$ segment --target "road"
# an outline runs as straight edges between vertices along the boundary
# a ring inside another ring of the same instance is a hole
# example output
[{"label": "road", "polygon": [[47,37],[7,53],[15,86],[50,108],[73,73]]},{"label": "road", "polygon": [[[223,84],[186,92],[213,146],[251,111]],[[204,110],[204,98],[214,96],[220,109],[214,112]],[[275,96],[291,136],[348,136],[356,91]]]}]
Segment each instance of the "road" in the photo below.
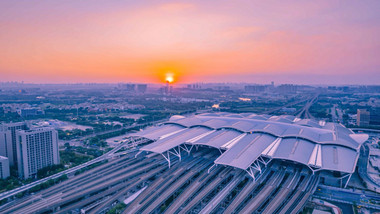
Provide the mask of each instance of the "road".
[{"label": "road", "polygon": [[319,94],[316,94],[315,96],[311,98],[299,112],[296,116],[296,117],[306,119],[314,119],[314,117],[310,114],[309,110],[312,105],[317,101]]},{"label": "road", "polygon": [[305,98],[307,99],[303,99],[289,103],[280,107],[276,108],[272,110],[269,110],[262,113],[264,114],[272,114],[276,112],[281,110],[281,109],[293,106],[298,104],[304,102],[308,101],[310,98]]},{"label": "road", "polygon": [[375,129],[361,128],[349,128],[353,131],[358,132],[362,131],[363,132],[369,132],[380,133],[380,129]]},{"label": "road", "polygon": [[338,117],[336,113],[336,104],[334,104],[332,108],[331,106],[330,112],[331,110],[332,120],[335,124],[336,123],[339,121]]},{"label": "road", "polygon": [[71,146],[82,146],[81,140],[82,141],[83,141],[89,138],[98,136],[123,130],[124,129],[129,129],[141,127],[158,124],[164,122],[168,120],[166,118],[164,119],[152,122],[149,122],[141,124],[136,124],[129,126],[116,129],[108,130],[87,135],[77,138],[69,140],[61,140],[59,141],[59,145],[62,146],[66,143],[70,143]]},{"label": "road", "polygon": [[330,112],[331,110],[332,120],[333,122],[338,123],[342,123],[343,121],[343,113],[341,109],[337,108],[338,105],[336,104],[334,104],[332,108],[331,106]]},{"label": "road", "polygon": [[356,191],[348,189],[345,189],[323,185],[319,185],[316,192],[314,193],[313,197],[325,200],[342,203],[346,204],[357,205],[373,209],[380,210],[380,195],[373,193],[364,192],[360,190],[356,190]]},{"label": "road", "polygon": [[[358,162],[358,172],[360,176],[370,189],[370,186],[373,186],[375,189],[373,190],[377,190],[376,189],[376,187],[380,187],[380,184],[376,182],[377,181],[373,179],[368,175],[368,171],[369,157],[370,151],[367,145],[365,144],[364,143],[360,150],[360,154]],[[380,189],[380,188],[377,188],[378,189]]]}]

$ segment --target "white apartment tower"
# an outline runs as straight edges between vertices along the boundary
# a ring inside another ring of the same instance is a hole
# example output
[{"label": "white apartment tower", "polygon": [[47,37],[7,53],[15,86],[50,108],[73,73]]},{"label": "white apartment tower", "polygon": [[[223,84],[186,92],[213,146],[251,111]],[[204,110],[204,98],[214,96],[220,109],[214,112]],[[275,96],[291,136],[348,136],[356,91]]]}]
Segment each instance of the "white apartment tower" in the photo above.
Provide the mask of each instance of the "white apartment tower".
[{"label": "white apartment tower", "polygon": [[0,156],[8,157],[7,146],[7,140],[6,142],[7,137],[6,132],[2,130],[2,127],[0,127]]},{"label": "white apartment tower", "polygon": [[1,156],[0,157],[0,179],[4,179],[10,176],[10,173],[9,162],[8,158]]},{"label": "white apartment tower", "polygon": [[0,155],[3,156],[8,157],[9,163],[12,167],[13,165],[17,166],[17,156],[16,135],[16,131],[21,130],[25,130],[29,129],[27,123],[23,122],[17,122],[15,123],[9,123],[0,125]]},{"label": "white apartment tower", "polygon": [[17,131],[17,156],[18,168],[19,176],[25,178],[33,177],[37,175],[38,170],[47,166],[58,164],[60,163],[58,147],[58,135],[57,131],[51,128],[38,128],[31,130],[23,130]]}]

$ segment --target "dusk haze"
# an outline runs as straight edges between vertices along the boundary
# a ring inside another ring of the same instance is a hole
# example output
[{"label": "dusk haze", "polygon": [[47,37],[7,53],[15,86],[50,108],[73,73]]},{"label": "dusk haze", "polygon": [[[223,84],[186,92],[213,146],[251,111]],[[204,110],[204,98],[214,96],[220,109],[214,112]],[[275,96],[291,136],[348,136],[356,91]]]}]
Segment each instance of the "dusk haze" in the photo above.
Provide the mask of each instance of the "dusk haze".
[{"label": "dusk haze", "polygon": [[0,76],[3,81],[13,81],[61,83],[80,82],[117,82],[121,81],[159,83],[164,81],[166,71],[175,73],[176,81],[180,83],[199,82],[237,82],[268,83],[273,80],[280,83],[333,84],[377,84],[380,79],[380,5],[378,1],[259,1],[100,1],[47,1],[37,0],[35,1],[0,1],[0,24],[1,28],[0,41]]}]

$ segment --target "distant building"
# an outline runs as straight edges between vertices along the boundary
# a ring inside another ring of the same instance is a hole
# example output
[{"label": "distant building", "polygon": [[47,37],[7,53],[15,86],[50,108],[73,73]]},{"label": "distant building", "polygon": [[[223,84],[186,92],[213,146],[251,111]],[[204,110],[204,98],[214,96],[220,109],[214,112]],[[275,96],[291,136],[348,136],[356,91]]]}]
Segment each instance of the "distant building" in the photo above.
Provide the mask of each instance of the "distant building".
[{"label": "distant building", "polygon": [[263,92],[265,91],[267,87],[263,85],[246,85],[245,88],[245,92],[250,93],[258,93]]},{"label": "distant building", "polygon": [[189,89],[201,89],[201,85],[197,84],[188,84],[187,87]]},{"label": "distant building", "polygon": [[10,176],[10,173],[9,162],[8,158],[1,156],[0,157],[0,178],[3,179],[4,179]]},{"label": "distant building", "polygon": [[27,130],[28,128],[27,124],[24,122],[18,122],[16,123],[12,123],[4,124],[0,125],[0,155],[7,157],[8,157],[10,166],[14,166],[13,165],[17,166],[17,158],[16,137],[16,131],[19,130]]},{"label": "distant building", "polygon": [[147,84],[138,84],[137,87],[137,92],[140,93],[145,93],[147,90]]},{"label": "distant building", "polygon": [[277,89],[279,93],[293,93],[297,92],[297,85],[289,84],[283,84],[279,86],[278,85]]},{"label": "distant building", "polygon": [[38,170],[42,168],[60,163],[58,147],[58,132],[51,128],[39,128],[34,130],[25,130],[17,131],[17,150],[18,168],[19,176],[26,179],[26,178],[35,177]]},{"label": "distant building", "polygon": [[24,108],[26,109],[21,109],[17,111],[20,116],[25,118],[26,117],[39,115],[43,115],[45,113],[42,110],[34,108]]},{"label": "distant building", "polygon": [[335,86],[328,86],[328,90],[337,90],[337,87]]},{"label": "distant building", "polygon": [[164,95],[171,95],[173,91],[173,86],[170,85],[169,82],[166,82],[165,86],[159,89],[159,92]]},{"label": "distant building", "polygon": [[230,86],[228,86],[220,85],[222,86],[218,85],[220,86],[215,86],[214,89],[220,91],[229,91],[230,90]]},{"label": "distant building", "polygon": [[0,130],[0,156],[8,157],[7,146],[7,136],[5,131]]},{"label": "distant building", "polygon": [[370,114],[370,125],[377,126],[379,126],[380,124],[380,108],[373,108],[375,109],[371,109]]},{"label": "distant building", "polygon": [[365,109],[358,109],[357,112],[357,125],[360,126],[369,126],[370,122],[370,112]]},{"label": "distant building", "polygon": [[119,83],[119,88],[124,91],[131,92],[135,92],[136,90],[136,85],[134,84],[127,84],[121,83],[120,85]]}]

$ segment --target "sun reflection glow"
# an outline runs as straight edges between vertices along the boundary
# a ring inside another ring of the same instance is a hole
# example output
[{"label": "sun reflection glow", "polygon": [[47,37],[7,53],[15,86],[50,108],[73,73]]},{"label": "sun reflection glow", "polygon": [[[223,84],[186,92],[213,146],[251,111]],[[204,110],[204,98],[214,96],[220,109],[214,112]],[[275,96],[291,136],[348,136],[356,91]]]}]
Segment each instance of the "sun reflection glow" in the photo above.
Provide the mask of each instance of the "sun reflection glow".
[{"label": "sun reflection glow", "polygon": [[165,79],[167,81],[165,82],[172,83],[174,80],[173,76],[169,75],[167,75]]}]

